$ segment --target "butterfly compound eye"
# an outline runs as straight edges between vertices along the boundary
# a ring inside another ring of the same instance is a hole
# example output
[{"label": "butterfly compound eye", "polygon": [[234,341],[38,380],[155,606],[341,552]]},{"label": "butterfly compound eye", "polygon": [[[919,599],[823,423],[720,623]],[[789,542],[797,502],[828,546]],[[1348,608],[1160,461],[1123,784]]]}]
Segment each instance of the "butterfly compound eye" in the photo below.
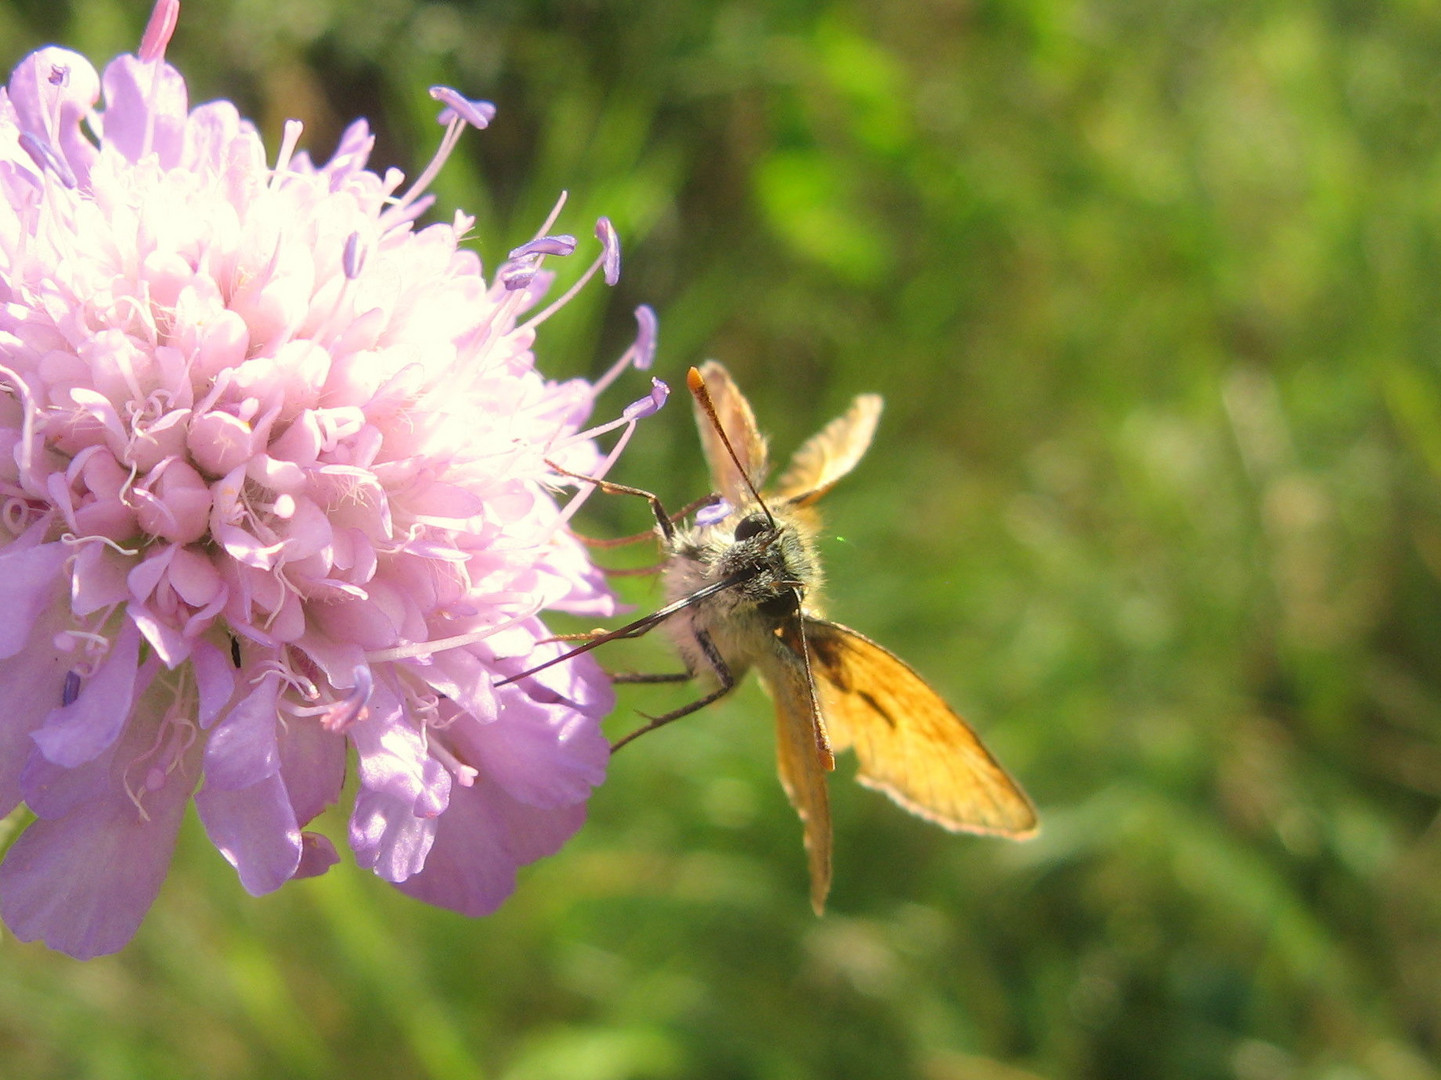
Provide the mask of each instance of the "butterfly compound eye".
[{"label": "butterfly compound eye", "polygon": [[736,527],[734,535],[735,541],[740,542],[750,539],[766,530],[769,524],[768,520],[764,514],[750,514],[741,520]]}]

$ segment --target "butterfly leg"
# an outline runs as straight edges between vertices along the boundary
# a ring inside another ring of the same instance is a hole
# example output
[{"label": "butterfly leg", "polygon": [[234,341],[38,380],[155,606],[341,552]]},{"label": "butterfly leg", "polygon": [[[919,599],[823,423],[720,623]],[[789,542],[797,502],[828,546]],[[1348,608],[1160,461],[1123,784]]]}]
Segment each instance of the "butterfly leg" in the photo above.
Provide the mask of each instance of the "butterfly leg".
[{"label": "butterfly leg", "polygon": [[[648,491],[571,471],[547,459],[546,463],[553,471],[570,478],[592,484],[607,494],[628,494],[646,499],[664,538],[668,540],[674,536],[674,523],[703,506],[712,505],[720,499],[719,495],[708,495],[689,504],[674,515],[667,513],[659,499],[655,494]],[[607,540],[586,539],[587,546],[602,547],[622,546],[654,535],[648,532],[629,537]]]},{"label": "butterfly leg", "polygon": [[[593,548],[605,549],[622,547],[648,540],[654,540],[655,534],[653,529],[644,532],[616,538],[599,538],[586,536],[578,533],[574,534],[583,545]],[[715,505],[722,500],[720,495],[712,493],[692,501],[677,511],[666,516],[669,525],[674,526],[701,508]],[[648,567],[634,570],[614,570],[602,568],[602,572],[608,575],[644,574],[657,572],[661,567]],[[639,489],[622,489],[617,491],[613,485],[607,493],[634,494],[645,497],[651,494]],[[610,483],[602,481],[603,485]]]},{"label": "butterfly leg", "polygon": [[[642,735],[702,709],[723,697],[737,684],[735,678],[709,636],[704,631],[696,630],[695,640],[720,683],[715,690],[699,699],[672,711],[653,718],[642,713],[649,722],[623,737],[611,746],[611,753]],[[634,676],[616,681],[639,682],[671,682],[686,681],[693,677],[689,672],[648,676]]]}]

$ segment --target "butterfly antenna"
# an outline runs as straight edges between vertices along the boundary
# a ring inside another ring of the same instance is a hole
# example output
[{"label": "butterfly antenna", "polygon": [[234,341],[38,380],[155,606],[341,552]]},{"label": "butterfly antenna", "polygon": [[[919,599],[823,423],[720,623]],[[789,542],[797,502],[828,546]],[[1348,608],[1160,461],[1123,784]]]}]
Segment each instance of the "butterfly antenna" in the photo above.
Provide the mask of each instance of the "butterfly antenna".
[{"label": "butterfly antenna", "polygon": [[696,367],[691,367],[687,374],[687,387],[703,409],[750,492],[764,513],[773,529],[776,524],[775,520],[754,484],[748,472],[743,466],[719,418],[703,377]]}]

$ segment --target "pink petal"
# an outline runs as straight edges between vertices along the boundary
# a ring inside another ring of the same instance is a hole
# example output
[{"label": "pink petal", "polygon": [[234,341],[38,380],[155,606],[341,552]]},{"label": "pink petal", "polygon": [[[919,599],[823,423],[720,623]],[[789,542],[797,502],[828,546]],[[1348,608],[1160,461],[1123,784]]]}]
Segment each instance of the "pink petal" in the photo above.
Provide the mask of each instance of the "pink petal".
[{"label": "pink petal", "polygon": [[148,64],[161,59],[177,24],[180,6],[179,0],[158,0],[152,12],[142,37],[138,55],[142,62]]},{"label": "pink petal", "polygon": [[[195,363],[199,372],[208,377],[239,362],[247,353],[249,342],[249,331],[243,319],[236,313],[226,309],[218,312],[201,327]],[[217,476],[229,472],[228,468],[214,471]]]},{"label": "pink petal", "polygon": [[122,730],[133,705],[140,636],[134,624],[127,620],[111,644],[109,653],[93,677],[84,683],[76,700],[69,705],[59,705],[50,712],[41,728],[32,733],[32,738],[48,761],[70,769],[93,759],[113,743]]},{"label": "pink petal", "polygon": [[136,519],[143,531],[181,545],[192,543],[201,539],[208,529],[211,501],[209,488],[196,470],[182,461],[173,461],[150,488],[135,488],[131,497],[137,502]]},{"label": "pink petal", "polygon": [[197,719],[202,728],[208,728],[232,697],[235,686],[235,673],[231,658],[225,651],[204,641],[197,641],[191,648],[191,661],[196,678],[199,700]]},{"label": "pink petal", "polygon": [[147,642],[168,667],[175,668],[189,657],[191,644],[182,631],[169,620],[138,601],[128,605],[127,610],[130,619],[140,631]]},{"label": "pink petal", "polygon": [[[50,947],[82,960],[117,951],[130,940],[155,898],[169,866],[181,818],[193,786],[183,766],[164,774],[163,782],[145,791],[143,816],[131,800],[119,771],[112,771],[107,785],[63,818],[35,820],[12,845],[0,867],[0,916],[17,938],[24,941],[42,940]],[[128,761],[143,748],[127,745],[117,759]]]},{"label": "pink petal", "polygon": [[403,882],[423,869],[434,839],[438,819],[416,817],[407,806],[408,800],[390,792],[362,788],[356,794],[349,826],[349,840],[357,865],[370,869],[378,876],[390,882]]},{"label": "pink petal", "polygon": [[173,168],[181,162],[188,99],[184,80],[174,68],[162,61],[148,65],[128,53],[118,57],[106,66],[102,80],[105,92],[104,135],[106,144],[115,148],[132,162],[137,162],[145,152],[158,153],[162,167]]},{"label": "pink petal", "polygon": [[210,411],[192,419],[187,435],[187,448],[196,463],[213,476],[224,476],[244,466],[255,453],[259,439],[248,423],[226,412]]},{"label": "pink petal", "polygon": [[330,839],[324,835],[312,832],[302,832],[302,851],[300,863],[292,877],[300,879],[319,876],[339,862],[339,857]]},{"label": "pink petal", "polygon": [[543,810],[517,804],[492,785],[479,784],[456,792],[441,822],[422,871],[396,884],[403,893],[474,918],[493,913],[514,889],[517,867],[556,852],[586,819],[583,804]]},{"label": "pink petal", "polygon": [[310,613],[315,626],[324,633],[338,640],[353,642],[366,649],[381,649],[393,646],[401,637],[407,614],[405,601],[392,590],[372,581],[369,596],[365,599],[346,597],[329,604],[312,606]]},{"label": "pink petal", "polygon": [[127,576],[127,584],[133,598],[142,601],[150,598],[166,575],[174,559],[178,549],[171,545],[151,548],[142,561],[134,565]]},{"label": "pink petal", "polygon": [[67,545],[58,542],[17,550],[8,547],[0,555],[0,611],[4,611],[4,618],[0,620],[0,658],[11,657],[25,647],[37,619],[42,612],[54,604],[58,590],[64,580],[61,570],[71,550]]},{"label": "pink petal", "polygon": [[365,653],[359,645],[308,630],[296,644],[324,675],[327,681],[335,688],[345,690],[354,685],[352,674],[357,667],[365,664]]},{"label": "pink petal", "polygon": [[611,751],[597,721],[576,712],[568,702],[544,703],[533,701],[512,686],[502,689],[499,719],[491,725],[457,724],[447,734],[461,750],[460,756],[500,785],[508,795],[519,802],[541,807],[554,807],[583,802],[604,780]]},{"label": "pink petal", "polygon": [[254,896],[274,890],[292,877],[301,861],[302,839],[290,797],[280,773],[281,757],[277,742],[279,681],[272,677],[263,679],[213,731],[207,743],[204,758],[205,785],[196,796],[196,805],[208,835],[219,851],[238,870],[243,886]]},{"label": "pink petal", "polygon": [[231,791],[246,788],[279,773],[280,757],[276,736],[279,721],[278,706],[279,680],[273,676],[263,679],[213,730],[206,745],[204,760],[205,787]]},{"label": "pink petal", "polygon": [[130,560],[105,544],[91,543],[79,547],[76,553],[72,581],[72,609],[77,616],[85,616],[112,605],[124,602],[130,595],[126,578],[131,566]]},{"label": "pink petal", "polygon": [[81,132],[81,121],[99,97],[99,79],[91,63],[78,53],[52,46],[31,54],[19,63],[9,79],[8,92],[21,130],[39,134],[51,131],[51,117],[58,117],[55,133],[66,161],[77,177],[84,178],[98,153]]},{"label": "pink petal", "polygon": [[450,775],[431,757],[417,732],[401,719],[398,703],[385,687],[377,685],[372,695],[369,715],[351,726],[348,733],[357,750],[360,784],[350,821],[349,838],[358,865],[368,867],[385,880],[401,882],[423,868],[435,834],[436,820],[448,803],[452,787]]},{"label": "pink petal", "polygon": [[5,688],[5,708],[0,711],[0,819],[9,814],[21,801],[21,771],[35,748],[31,734],[62,699],[65,678],[75,657],[55,649],[54,635],[69,624],[63,610],[51,609],[33,625],[34,632],[18,653],[0,661],[0,686]]},{"label": "pink petal", "polygon": [[407,499],[407,508],[414,514],[445,520],[464,520],[475,516],[483,511],[485,504],[476,493],[455,485],[432,481]]},{"label": "pink petal", "polygon": [[480,657],[464,649],[450,649],[435,655],[427,666],[417,672],[432,688],[453,702],[456,707],[481,724],[488,724],[496,719],[499,713],[496,693],[491,685],[495,678],[494,671]]},{"label": "pink petal", "polygon": [[286,559],[292,562],[329,549],[332,540],[332,528],[328,514],[309,499],[301,499],[296,502],[294,512],[288,520]]},{"label": "pink petal", "polygon": [[224,587],[221,577],[210,559],[193,548],[177,547],[169,570],[169,581],[181,599],[191,606],[200,608],[213,603]]},{"label": "pink petal", "polygon": [[105,788],[114,758],[114,745],[90,761],[72,768],[61,766],[49,760],[37,749],[33,749],[25,763],[19,778],[20,791],[28,808],[43,820],[64,818],[78,807],[93,799]]},{"label": "pink petal", "polygon": [[346,741],[344,736],[324,730],[318,722],[295,717],[285,725],[279,736],[281,771],[297,821],[303,825],[311,821],[326,808],[339,800],[345,776],[346,758]]},{"label": "pink petal", "polygon": [[271,441],[268,447],[268,453],[278,460],[301,465],[312,465],[318,460],[323,438],[314,410],[304,410],[288,427],[284,432]]},{"label": "pink petal", "polygon": [[357,752],[357,773],[363,790],[384,794],[410,815],[422,818],[433,818],[444,811],[452,787],[450,774],[433,758],[419,732],[390,705],[394,700],[380,684],[372,692],[368,715],[351,725],[347,732]]},{"label": "pink petal", "polygon": [[225,789],[208,782],[195,796],[196,807],[208,837],[225,858],[237,869],[243,887],[252,895],[262,895],[278,888],[293,876],[301,861],[302,839],[283,782],[277,773],[245,788]]}]

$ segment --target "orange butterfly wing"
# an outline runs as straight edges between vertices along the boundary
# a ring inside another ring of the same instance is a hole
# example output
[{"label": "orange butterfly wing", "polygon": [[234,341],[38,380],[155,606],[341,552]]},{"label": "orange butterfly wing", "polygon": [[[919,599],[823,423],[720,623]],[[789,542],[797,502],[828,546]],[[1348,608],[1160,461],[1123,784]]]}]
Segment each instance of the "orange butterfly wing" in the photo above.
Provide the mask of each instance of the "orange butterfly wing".
[{"label": "orange butterfly wing", "polygon": [[829,423],[795,452],[776,486],[775,497],[797,506],[806,506],[818,499],[857,465],[868,449],[883,407],[882,397],[866,393],[855,398],[847,412]]},{"label": "orange butterfly wing", "polygon": [[[721,364],[712,360],[703,363],[698,369],[716,411],[716,415],[740,461],[744,474],[759,488],[768,470],[766,441],[758,429],[750,405]],[[716,488],[736,508],[754,501],[749,486],[726,450],[721,438],[698,402],[693,402],[704,453]]]},{"label": "orange butterfly wing", "polygon": [[1028,797],[992,756],[969,725],[946,704],[915,671],[889,651],[852,630],[824,620],[806,617],[804,627],[825,725],[834,751],[853,747],[859,760],[859,782],[881,791],[910,812],[948,829],[1023,839],[1035,834],[1038,816]]},{"label": "orange butterfly wing", "polygon": [[805,665],[802,641],[798,641],[799,622],[782,630],[774,649],[758,662],[759,674],[776,707],[778,772],[786,794],[802,820],[811,881],[811,901],[816,914],[822,914],[831,879],[832,834],[826,775],[834,769],[834,760],[820,718],[814,688]]}]

